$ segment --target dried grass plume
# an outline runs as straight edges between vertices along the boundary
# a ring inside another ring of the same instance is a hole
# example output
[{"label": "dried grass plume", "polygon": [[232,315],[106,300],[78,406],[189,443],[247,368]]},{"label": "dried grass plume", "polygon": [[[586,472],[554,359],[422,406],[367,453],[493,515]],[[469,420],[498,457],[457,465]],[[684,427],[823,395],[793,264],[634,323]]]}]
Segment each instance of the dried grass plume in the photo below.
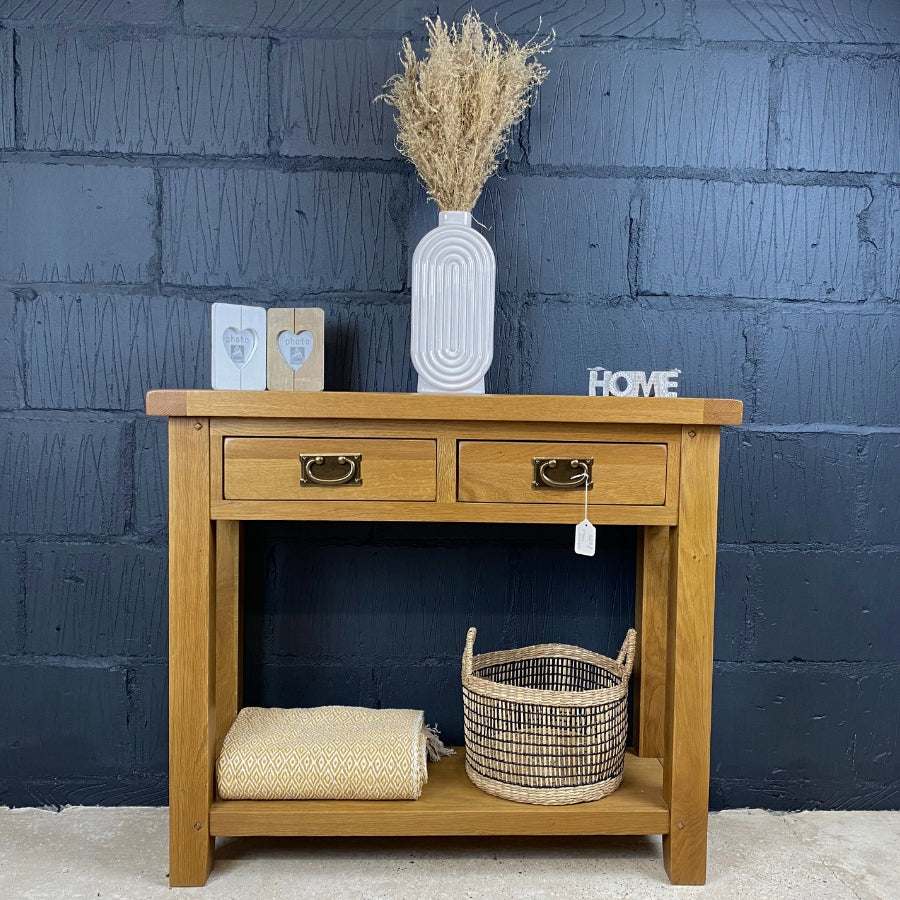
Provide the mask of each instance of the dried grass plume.
[{"label": "dried grass plume", "polygon": [[498,169],[512,127],[520,122],[532,100],[533,90],[549,73],[537,60],[537,55],[548,52],[554,36],[522,45],[485,25],[475,11],[468,12],[459,24],[449,25],[439,18],[425,19],[429,40],[425,56],[418,60],[408,38],[403,38],[401,56],[404,71],[391,77],[378,98],[396,108],[397,148],[412,162],[440,210],[471,211],[487,179]]}]

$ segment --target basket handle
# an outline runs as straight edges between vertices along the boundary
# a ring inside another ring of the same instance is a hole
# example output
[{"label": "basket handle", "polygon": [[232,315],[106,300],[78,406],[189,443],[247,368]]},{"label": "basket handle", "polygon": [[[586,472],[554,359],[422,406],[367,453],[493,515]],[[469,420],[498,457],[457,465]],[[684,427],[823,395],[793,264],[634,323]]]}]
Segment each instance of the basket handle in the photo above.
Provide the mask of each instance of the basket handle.
[{"label": "basket handle", "polygon": [[471,676],[473,669],[473,649],[477,631],[475,627],[469,627],[467,634],[466,641],[462,659],[462,675],[465,677]]},{"label": "basket handle", "polygon": [[627,681],[631,674],[634,662],[636,646],[636,632],[633,628],[628,630],[624,641],[617,659],[617,663],[624,666],[625,678]]}]

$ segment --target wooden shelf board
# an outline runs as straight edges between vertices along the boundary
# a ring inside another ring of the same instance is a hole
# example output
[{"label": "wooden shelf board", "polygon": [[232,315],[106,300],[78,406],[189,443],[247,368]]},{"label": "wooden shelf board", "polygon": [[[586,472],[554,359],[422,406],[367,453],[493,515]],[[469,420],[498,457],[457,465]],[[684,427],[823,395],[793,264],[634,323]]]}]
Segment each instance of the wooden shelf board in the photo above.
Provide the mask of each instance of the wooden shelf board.
[{"label": "wooden shelf board", "polygon": [[392,836],[431,835],[664,834],[669,832],[669,813],[662,795],[663,769],[658,759],[637,757],[628,752],[622,786],[603,800],[567,806],[550,807],[516,803],[488,795],[474,786],[465,775],[463,749],[458,749],[456,755],[429,766],[429,781],[418,801],[214,801],[210,811],[210,832],[215,835],[242,836]]},{"label": "wooden shelf board", "polygon": [[742,402],[731,399],[705,398],[639,398],[538,395],[456,395],[346,392],[175,390],[151,390],[145,399],[148,415],[176,416],[242,416],[258,418],[323,418],[337,420],[431,420],[593,423],[739,425],[742,419]]}]

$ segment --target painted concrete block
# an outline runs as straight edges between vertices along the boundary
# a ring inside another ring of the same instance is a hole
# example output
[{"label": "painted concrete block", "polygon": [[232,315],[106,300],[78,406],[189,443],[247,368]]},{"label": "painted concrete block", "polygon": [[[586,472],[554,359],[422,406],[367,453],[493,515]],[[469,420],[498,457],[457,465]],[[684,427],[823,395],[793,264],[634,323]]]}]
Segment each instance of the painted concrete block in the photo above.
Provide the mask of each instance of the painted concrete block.
[{"label": "painted concrete block", "polygon": [[164,806],[168,804],[168,777],[162,774],[146,775],[127,774],[103,777],[84,777],[22,778],[0,781],[0,792],[9,806],[29,806],[51,808],[61,808],[67,806]]},{"label": "painted concrete block", "polygon": [[164,173],[164,280],[172,283],[296,288],[310,290],[397,290],[406,283],[406,214],[408,179],[402,175],[356,172],[305,172],[291,173],[243,169],[178,169]]},{"label": "painted concrete block", "polygon": [[891,0],[828,0],[827,4],[812,0],[789,2],[782,0],[697,0],[695,17],[701,38],[713,40],[766,40],[778,42],[831,43],[894,43],[900,33],[900,8]]},{"label": "painted concrete block", "polygon": [[[782,68],[783,83],[777,110],[778,138],[775,160],[778,167],[811,170],[875,172],[895,172],[900,170],[900,143],[896,139],[900,124],[900,60],[802,58],[789,58]],[[900,36],[900,8],[898,7],[896,39]]]},{"label": "painted concrete block", "polygon": [[116,535],[123,533],[126,519],[126,500],[122,493],[125,480],[124,466],[130,465],[130,455],[126,456],[126,433],[122,423],[83,418],[52,418],[18,414],[14,419],[0,420],[0,481],[4,486],[5,502],[0,505],[0,531],[25,534]]},{"label": "painted concrete block", "polygon": [[44,777],[113,776],[130,769],[129,741],[127,729],[128,707],[125,671],[109,667],[23,665],[5,664],[0,667],[0,694],[5,698],[0,707],[0,770],[8,777]]},{"label": "painted concrete block", "polygon": [[474,4],[485,22],[511,35],[531,37],[538,33],[545,34],[554,29],[558,38],[601,37],[633,37],[672,38],[679,37],[683,16],[683,0],[663,0],[637,3],[621,0],[551,0],[538,5],[531,3],[510,3],[505,0],[486,0],[475,4],[456,1],[446,11],[441,7],[441,14],[450,21],[458,21]]},{"label": "painted concrete block", "polygon": [[368,664],[362,666],[355,661],[335,661],[329,666],[316,665],[310,666],[285,660],[273,665],[269,660],[264,667],[251,657],[245,661],[244,676],[244,706],[307,707],[327,705],[339,705],[377,707],[379,695],[374,667]]},{"label": "painted concrete block", "polygon": [[315,304],[325,309],[325,386],[327,390],[358,391],[416,392],[416,381],[410,358],[410,299],[408,293],[386,298],[368,296],[361,298],[348,297],[316,298]]},{"label": "painted concrete block", "polygon": [[881,246],[879,273],[881,292],[892,300],[900,300],[900,186],[895,186],[887,189],[882,203],[883,209],[879,234]]},{"label": "painted concrete block", "polygon": [[167,627],[167,556],[164,548],[127,545],[46,544],[27,544],[27,563],[25,573],[25,620],[27,627],[25,649],[28,653],[79,656],[165,656]]},{"label": "painted concrete block", "polygon": [[[260,526],[264,542],[258,550],[271,564],[264,594],[254,599],[254,615],[262,615],[265,654],[272,659],[294,658],[306,663],[362,658],[385,666],[398,660],[458,662],[469,626],[476,625],[484,651],[553,641],[578,644],[605,653],[618,649],[633,618],[635,536],[627,529],[603,529],[595,559],[574,558],[571,533],[578,515],[573,514],[572,527],[514,528],[495,526],[465,526],[456,537],[443,526],[380,526],[357,533],[346,526],[311,524]],[[352,566],[347,565],[347,540],[354,545]]]},{"label": "painted concrete block", "polygon": [[280,42],[276,45],[281,75],[279,151],[282,155],[394,159],[400,156],[394,147],[396,132],[394,121],[395,110],[382,101],[374,102],[390,76],[403,70],[398,58],[399,44],[398,39],[325,39],[317,37]]},{"label": "painted concrete block", "polygon": [[0,30],[0,147],[9,148],[15,146],[15,117],[13,43],[13,30]]},{"label": "painted concrete block", "polygon": [[19,358],[17,335],[15,328],[15,295],[9,290],[0,290],[0,410],[17,408],[21,405],[19,397],[20,391],[18,380]]},{"label": "painted concrete block", "polygon": [[872,434],[865,439],[862,463],[865,467],[861,495],[862,514],[861,539],[867,544],[883,545],[887,544],[900,545],[900,461],[900,434]]},{"label": "painted concrete block", "polygon": [[755,566],[755,554],[747,548],[721,547],[717,550],[716,565],[716,594],[714,654],[715,660],[740,661],[746,658],[756,641],[756,631],[758,617],[755,584],[752,579]]},{"label": "painted concrete block", "polygon": [[839,780],[853,778],[853,750],[858,734],[871,729],[879,716],[860,707],[858,678],[820,666],[794,665],[753,670],[716,672],[714,679],[712,725],[711,768],[717,778],[731,777],[758,780],[788,776],[795,781],[802,779]]},{"label": "painted concrete block", "polygon": [[648,197],[643,211],[639,258],[641,294],[726,295],[753,298],[857,301],[866,299],[873,291],[874,246],[860,237],[858,218],[871,201],[869,190],[862,188],[654,179],[648,184]]},{"label": "painted concrete block", "polygon": [[754,658],[762,660],[809,660],[890,661],[896,658],[896,636],[900,630],[900,551],[872,549],[867,551],[762,551],[757,554],[758,580],[756,591],[759,607]]},{"label": "painted concrete block", "polygon": [[[608,368],[647,371],[680,368],[679,396],[750,398],[743,376],[747,361],[745,332],[752,323],[752,314],[746,310],[681,300],[652,305],[543,297],[513,301],[522,325],[521,333],[495,347],[495,357],[500,357],[504,366],[510,366],[510,391],[516,393],[587,395],[589,367],[602,365]],[[704,341],[697,342],[698,332],[704,335]]]},{"label": "painted concrete block", "polygon": [[253,38],[190,37],[178,35],[155,38],[136,35],[100,42],[93,35],[24,30],[18,36],[17,57],[22,74],[21,124],[25,149],[168,154],[185,153],[239,155],[267,153],[268,138],[267,41]]},{"label": "painted concrete block", "polygon": [[166,532],[168,525],[168,436],[166,419],[139,417],[135,426],[134,523],[134,529],[140,533],[158,534]]},{"label": "painted concrete block", "polygon": [[129,685],[134,714],[130,722],[133,761],[136,768],[154,773],[168,773],[168,670],[165,662],[138,663],[130,672]]},{"label": "painted concrete block", "polygon": [[156,251],[153,236],[156,218],[155,189],[152,170],[148,168],[59,164],[47,165],[7,162],[0,169],[0,245],[5,249],[0,258],[0,279],[16,282],[146,282],[152,275]]},{"label": "painted concrete block", "polygon": [[201,300],[155,296],[63,294],[43,292],[33,300],[19,302],[19,340],[29,364],[25,371],[25,397],[30,407],[144,410],[146,391],[156,388],[208,388],[210,383],[209,346],[209,305]]},{"label": "painted concrete block", "polygon": [[[600,180],[584,178],[528,177],[491,178],[473,211],[473,219],[482,224],[484,234],[493,247],[497,261],[498,291],[557,294],[589,292],[601,296],[616,296],[628,292],[628,243],[632,182],[625,180]],[[417,204],[411,247],[420,229],[422,234],[437,223],[436,206]]]},{"label": "painted concrete block", "polygon": [[168,23],[174,21],[178,0],[105,0],[101,3],[85,3],[81,0],[6,0],[2,8],[2,19],[15,23],[52,24],[145,24]]},{"label": "painted concrete block", "polygon": [[[459,662],[455,660],[448,663],[431,663],[427,665],[391,665],[380,668],[376,674],[381,705],[385,708],[410,708],[423,710],[426,724],[437,724],[442,739],[449,746],[464,746]],[[462,644],[460,644],[460,657],[462,653]]]},{"label": "painted concrete block", "polygon": [[184,14],[187,25],[223,26],[270,30],[280,34],[301,30],[331,29],[357,33],[379,31],[403,33],[411,29],[422,28],[421,21],[423,16],[437,14],[437,4],[431,0],[368,0],[362,3],[298,3],[294,0],[257,0],[253,4],[243,0],[184,0]]},{"label": "painted concrete block", "polygon": [[900,343],[900,317],[891,314],[868,312],[825,311],[821,308],[787,309],[761,314],[757,327],[756,419],[770,423],[841,423],[849,425],[900,426],[900,397],[886,374],[896,368]]},{"label": "painted concrete block", "polygon": [[720,467],[719,538],[723,542],[832,543],[844,543],[851,538],[856,487],[860,477],[858,455],[861,440],[854,434],[778,432],[757,432],[743,429],[724,429]]},{"label": "painted concrete block", "polygon": [[10,654],[20,652],[22,648],[23,631],[21,625],[24,618],[23,597],[24,593],[22,574],[25,553],[13,542],[3,541],[0,545],[0,581],[5,587],[0,603],[0,654]]},{"label": "painted concrete block", "polygon": [[[869,727],[860,729],[854,752],[854,772],[857,778],[874,781],[881,788],[882,798],[886,797],[892,789],[896,792],[897,777],[900,772],[900,753],[898,749],[897,736],[900,731],[900,705],[896,702],[900,688],[895,664],[882,670],[875,669],[861,674],[859,681],[859,695],[857,706]],[[870,806],[861,808],[895,808],[874,798]]]},{"label": "painted concrete block", "polygon": [[766,56],[742,52],[665,50],[636,52],[603,47],[557,48],[546,61],[551,73],[539,90],[530,117],[529,142],[531,162],[558,165],[629,166],[765,167],[769,70]]}]

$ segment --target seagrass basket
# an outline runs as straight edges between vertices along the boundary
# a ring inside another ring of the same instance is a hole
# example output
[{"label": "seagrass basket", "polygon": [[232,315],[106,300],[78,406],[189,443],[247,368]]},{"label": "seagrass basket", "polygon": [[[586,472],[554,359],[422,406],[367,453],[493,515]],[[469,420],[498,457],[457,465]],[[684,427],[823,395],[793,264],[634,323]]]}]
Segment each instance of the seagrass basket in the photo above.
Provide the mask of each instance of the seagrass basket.
[{"label": "seagrass basket", "polygon": [[634,661],[636,631],[629,630],[616,660],[574,646],[561,644],[545,644],[472,656],[477,629],[469,628],[462,663],[466,773],[473,783],[486,792],[513,801],[542,805],[565,805],[601,799],[617,789],[622,779],[627,728],[628,681]]}]

